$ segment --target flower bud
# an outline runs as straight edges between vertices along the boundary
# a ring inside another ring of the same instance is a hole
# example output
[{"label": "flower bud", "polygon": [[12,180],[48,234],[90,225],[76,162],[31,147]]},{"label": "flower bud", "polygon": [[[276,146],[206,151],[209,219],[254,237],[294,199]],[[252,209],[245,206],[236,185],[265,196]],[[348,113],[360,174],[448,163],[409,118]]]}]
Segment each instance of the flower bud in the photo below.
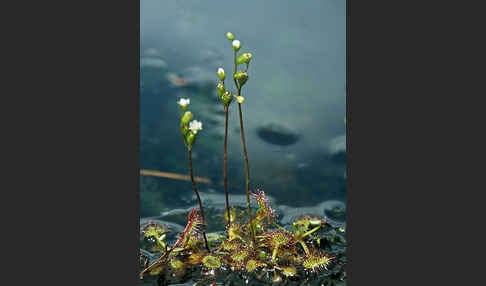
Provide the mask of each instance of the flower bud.
[{"label": "flower bud", "polygon": [[192,147],[192,146],[195,141],[196,137],[195,133],[191,132],[190,131],[186,137],[186,140],[188,144],[188,145]]},{"label": "flower bud", "polygon": [[230,32],[229,31],[226,35],[227,38],[232,41],[234,40],[234,37],[232,33]]},{"label": "flower bud", "polygon": [[231,102],[233,98],[233,96],[227,91],[226,91],[221,98],[224,105],[228,106]]},{"label": "flower bud", "polygon": [[252,57],[251,53],[244,53],[237,59],[237,63],[240,64],[244,63],[249,64],[250,61]]},{"label": "flower bud", "polygon": [[242,104],[245,100],[246,99],[242,96],[237,96],[236,98],[238,103]]},{"label": "flower bud", "polygon": [[224,81],[225,77],[225,72],[223,68],[218,68],[217,74],[221,81]]},{"label": "flower bud", "polygon": [[218,83],[217,88],[217,93],[219,97],[223,96],[223,95],[225,92],[225,88],[223,83]]},{"label": "flower bud", "polygon": [[244,85],[248,79],[248,74],[245,72],[238,72],[234,74],[234,77],[238,82],[240,86],[240,87]]},{"label": "flower bud", "polygon": [[243,54],[239,56],[237,60],[237,63],[240,64],[244,63],[246,60],[245,54]]},{"label": "flower bud", "polygon": [[241,44],[239,40],[233,40],[232,43],[233,47],[236,52],[240,50]]},{"label": "flower bud", "polygon": [[190,131],[187,126],[188,125],[181,124],[181,132],[184,137],[186,137],[189,131]]},{"label": "flower bud", "polygon": [[181,125],[187,125],[189,122],[193,117],[193,116],[192,112],[188,111],[186,111],[182,117],[181,120]]}]

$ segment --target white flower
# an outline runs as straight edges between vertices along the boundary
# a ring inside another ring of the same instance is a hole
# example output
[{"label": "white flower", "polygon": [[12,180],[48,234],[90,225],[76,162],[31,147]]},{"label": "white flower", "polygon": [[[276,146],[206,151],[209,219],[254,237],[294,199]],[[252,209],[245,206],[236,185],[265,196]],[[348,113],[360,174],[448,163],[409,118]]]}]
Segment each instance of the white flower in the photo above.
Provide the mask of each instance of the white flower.
[{"label": "white flower", "polygon": [[218,69],[217,73],[219,77],[223,82],[225,78],[225,72],[223,68],[218,68]]},{"label": "white flower", "polygon": [[198,131],[202,130],[202,123],[200,121],[194,120],[189,123],[189,128],[193,133],[197,133]]},{"label": "white flower", "polygon": [[241,45],[239,40],[233,40],[232,43],[233,46],[236,51],[237,51],[239,50]]},{"label": "white flower", "polygon": [[184,108],[185,107],[190,104],[190,99],[181,98],[177,103],[182,107]]}]

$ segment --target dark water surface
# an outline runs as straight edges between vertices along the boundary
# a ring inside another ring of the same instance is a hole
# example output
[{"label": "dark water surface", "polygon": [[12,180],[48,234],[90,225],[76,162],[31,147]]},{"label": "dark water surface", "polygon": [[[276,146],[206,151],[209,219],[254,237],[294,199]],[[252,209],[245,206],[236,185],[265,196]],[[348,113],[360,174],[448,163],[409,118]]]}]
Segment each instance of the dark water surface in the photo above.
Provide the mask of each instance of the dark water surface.
[{"label": "dark water surface", "polygon": [[[222,66],[231,77],[233,56],[231,44],[224,35],[230,30],[242,44],[242,51],[250,51],[254,55],[249,70],[249,79],[241,94],[247,99],[243,105],[245,130],[251,175],[252,188],[262,188],[270,197],[282,220],[290,220],[292,216],[307,212],[328,216],[338,208],[335,220],[345,222],[338,209],[343,209],[346,196],[345,115],[346,15],[345,0],[284,1],[208,1],[142,0],[141,4],[140,83],[141,116],[140,163],[142,169],[183,174],[188,174],[187,154],[179,132],[179,111],[176,101],[181,97],[192,99],[189,108],[204,125],[193,151],[194,175],[211,179],[213,184],[197,184],[209,208],[219,209],[224,207],[224,190],[222,184],[224,117],[223,108],[216,94],[217,68]],[[141,201],[140,218],[155,217],[174,209],[184,210],[196,204],[190,182],[149,176],[141,176],[140,195]],[[244,166],[236,103],[231,105],[228,147],[228,168],[231,202],[237,204],[244,193]],[[168,215],[158,218],[184,225],[184,221],[176,221]],[[183,79],[184,86],[176,85]]]}]

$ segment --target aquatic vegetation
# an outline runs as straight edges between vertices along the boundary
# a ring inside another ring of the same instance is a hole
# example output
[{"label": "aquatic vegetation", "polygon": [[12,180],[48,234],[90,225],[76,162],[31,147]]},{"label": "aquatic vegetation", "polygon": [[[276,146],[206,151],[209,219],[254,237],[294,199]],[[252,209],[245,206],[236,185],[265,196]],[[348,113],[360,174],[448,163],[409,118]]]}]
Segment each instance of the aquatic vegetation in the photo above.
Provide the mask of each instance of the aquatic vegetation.
[{"label": "aquatic vegetation", "polygon": [[[233,78],[237,93],[229,92],[225,85],[226,74],[223,68],[218,68],[217,75],[220,81],[216,87],[217,93],[223,105],[226,119],[224,144],[223,171],[226,204],[224,214],[225,232],[206,233],[206,222],[202,202],[194,179],[191,153],[196,141],[198,133],[202,130],[202,122],[193,119],[193,113],[187,110],[191,100],[182,98],[177,102],[181,112],[180,128],[183,141],[188,153],[190,180],[199,205],[199,209],[182,210],[184,215],[189,210],[186,226],[182,229],[173,243],[166,241],[169,228],[159,223],[150,222],[141,229],[145,239],[150,239],[156,245],[149,250],[140,249],[143,268],[139,275],[142,280],[146,275],[155,276],[164,281],[158,283],[181,283],[192,279],[208,285],[214,285],[231,280],[232,285],[238,279],[247,284],[251,281],[250,285],[265,285],[285,280],[294,281],[301,279],[301,285],[308,285],[315,281],[333,281],[345,277],[344,267],[345,265],[343,229],[331,226],[326,218],[309,215],[295,217],[289,230],[279,225],[278,215],[262,189],[250,191],[250,174],[244,132],[241,105],[245,100],[240,91],[248,80],[248,67],[253,55],[245,52],[238,56],[242,43],[235,39],[233,34],[228,33],[227,38],[232,41],[234,52],[234,67]],[[234,98],[238,104],[241,136],[245,163],[245,175],[246,209],[242,195],[241,205],[230,207],[226,168],[229,107]],[[252,198],[258,207],[253,213],[251,206]],[[238,66],[243,64],[247,67],[242,71],[238,71]],[[149,251],[159,253],[159,256]]]},{"label": "aquatic vegetation", "polygon": [[[164,248],[159,249],[161,256],[149,266],[145,264],[140,276],[142,279],[146,273],[156,277],[170,272],[171,277],[179,277],[183,280],[184,274],[197,272],[206,279],[217,279],[222,271],[244,271],[238,273],[248,273],[254,279],[268,279],[273,282],[305,277],[306,273],[316,273],[329,270],[333,265],[332,275],[342,275],[342,253],[331,254],[322,250],[323,244],[319,240],[324,239],[334,243],[338,240],[332,236],[319,235],[315,237],[312,235],[325,228],[330,233],[343,232],[343,229],[330,227],[325,218],[307,215],[295,218],[292,224],[292,231],[289,231],[275,223],[275,214],[262,190],[252,192],[252,198],[260,205],[257,211],[264,214],[260,220],[255,216],[254,223],[259,221],[261,227],[255,228],[257,232],[258,243],[253,246],[248,228],[250,223],[241,223],[234,221],[231,225],[226,236],[215,233],[207,234],[211,242],[215,244],[211,252],[206,252],[202,242],[202,219],[194,208],[189,214],[186,226],[170,249]],[[168,230],[166,227],[154,224],[149,224],[141,230],[147,236],[164,236]],[[310,249],[306,245],[305,239],[311,245]],[[300,273],[299,268],[308,272]],[[341,264],[333,263],[340,260]],[[300,243],[302,248],[296,247]],[[271,273],[271,277],[265,274]],[[163,272],[165,268],[168,272]]]}]

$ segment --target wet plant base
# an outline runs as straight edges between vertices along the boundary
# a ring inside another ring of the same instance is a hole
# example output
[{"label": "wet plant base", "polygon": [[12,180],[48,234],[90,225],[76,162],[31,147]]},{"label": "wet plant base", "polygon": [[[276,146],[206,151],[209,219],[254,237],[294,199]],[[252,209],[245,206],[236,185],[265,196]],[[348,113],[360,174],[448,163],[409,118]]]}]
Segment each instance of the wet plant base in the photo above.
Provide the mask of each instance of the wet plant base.
[{"label": "wet plant base", "polygon": [[[145,224],[141,230],[140,266],[142,285],[311,285],[346,285],[345,257],[346,243],[344,229],[330,224],[325,218],[309,215],[296,217],[287,228],[279,226],[274,212],[265,199],[264,193],[260,191],[252,194],[259,207],[252,216],[257,240],[256,245],[252,246],[247,215],[244,208],[235,207],[231,209],[231,227],[226,231],[206,233],[210,248],[210,253],[206,250],[201,233],[203,228],[196,210],[190,211],[186,228],[177,235],[168,226],[158,222]],[[220,228],[224,229],[226,224],[222,215],[208,209],[208,219],[213,225],[220,221]],[[168,237],[175,241],[169,247]]]}]

